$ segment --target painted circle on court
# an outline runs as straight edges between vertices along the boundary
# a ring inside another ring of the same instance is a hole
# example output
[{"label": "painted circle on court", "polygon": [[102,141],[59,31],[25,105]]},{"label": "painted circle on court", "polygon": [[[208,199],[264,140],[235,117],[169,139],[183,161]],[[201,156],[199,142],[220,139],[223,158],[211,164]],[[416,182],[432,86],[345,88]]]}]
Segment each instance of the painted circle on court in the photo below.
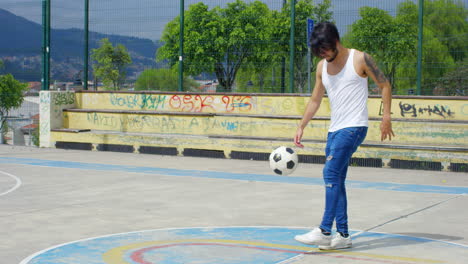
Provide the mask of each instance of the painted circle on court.
[{"label": "painted circle on court", "polygon": [[[11,174],[3,171],[0,171],[0,175],[4,175],[8,177],[7,180],[0,179],[0,183],[2,186],[5,185],[9,188],[6,190],[4,190],[0,188],[0,196],[3,196],[8,194],[14,191],[20,187],[22,183],[20,179],[14,175]],[[9,178],[14,179],[12,180],[16,182],[13,184],[11,184],[7,181],[10,181]],[[6,185],[5,182],[8,182]]]},{"label": "painted circle on court", "polygon": [[[201,228],[160,229],[110,235],[71,242],[50,248],[34,254],[19,264],[57,264],[62,263],[113,264],[177,264],[181,263],[214,264],[226,264],[257,263],[271,264],[286,263],[294,258],[301,257],[310,258],[317,262],[340,263],[345,260],[363,263],[451,263],[450,255],[454,261],[468,257],[468,246],[424,238],[390,234],[367,232],[361,234],[353,239],[353,248],[347,250],[323,251],[314,246],[308,246],[295,241],[293,236],[310,231],[306,228],[284,227],[207,227]],[[437,255],[433,252],[443,252]]]}]

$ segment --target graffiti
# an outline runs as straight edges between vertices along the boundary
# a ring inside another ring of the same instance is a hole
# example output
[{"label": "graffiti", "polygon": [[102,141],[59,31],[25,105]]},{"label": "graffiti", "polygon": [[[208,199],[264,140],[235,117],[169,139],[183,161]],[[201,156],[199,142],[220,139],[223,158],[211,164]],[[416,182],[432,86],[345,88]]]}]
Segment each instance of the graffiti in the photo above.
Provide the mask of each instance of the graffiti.
[{"label": "graffiti", "polygon": [[[250,96],[218,96],[194,94],[190,94],[182,95],[178,94],[169,96],[169,95],[136,94],[125,95],[118,94],[110,94],[110,102],[113,106],[124,107],[132,109],[138,108],[141,109],[150,109],[166,111],[193,112],[247,112],[252,110],[253,106],[253,98]],[[289,100],[284,107],[291,108],[291,102]]]},{"label": "graffiti", "polygon": [[90,123],[97,129],[112,130],[116,130],[124,132],[130,131],[137,132],[145,132],[149,131],[159,133],[157,132],[167,133],[165,132],[176,133],[192,133],[198,131],[208,131],[216,134],[221,133],[239,132],[254,133],[259,125],[260,124],[253,121],[242,121],[226,119],[195,117],[184,119],[180,119],[176,117],[153,115],[137,115],[125,116],[108,114],[96,113],[86,113],[86,120],[89,124],[84,126],[89,127]]},{"label": "graffiti", "polygon": [[49,114],[48,113],[50,110],[50,103],[41,103],[40,106],[40,112],[44,114],[43,115]]},{"label": "graffiti", "polygon": [[209,108],[214,111],[215,110],[213,105],[214,101],[213,96],[188,95],[184,95],[182,98],[178,95],[174,95],[170,98],[169,103],[170,107],[174,109],[181,110],[184,112],[203,112],[205,108]]},{"label": "graffiti", "polygon": [[195,127],[198,127],[199,125],[198,118],[192,118],[191,122],[190,120],[189,128],[191,129]]},{"label": "graffiti", "polygon": [[54,99],[54,104],[57,106],[74,104],[75,102],[75,94],[71,92],[64,92],[60,93],[55,93],[53,97]]},{"label": "graffiti", "polygon": [[[258,101],[258,110],[265,114],[276,115],[282,115],[286,114],[291,113],[294,111],[295,103],[292,99],[288,98],[285,98],[281,100],[275,100],[275,98],[269,97],[271,98],[266,97],[265,98],[257,99]],[[301,113],[304,111],[303,109]]]},{"label": "graffiti", "polygon": [[399,105],[400,109],[400,113],[402,117],[418,117],[418,115],[422,115],[427,114],[430,116],[432,115],[436,115],[445,118],[449,117],[453,117],[455,113],[450,110],[450,108],[442,106],[435,105],[433,106],[429,105],[422,107],[421,106],[417,107],[415,104],[411,104],[400,102]]},{"label": "graffiti", "polygon": [[110,101],[112,105],[116,106],[132,108],[149,109],[159,109],[164,108],[165,101],[166,99],[166,95],[159,95],[141,94],[125,95],[125,96],[117,94],[110,94]]},{"label": "graffiti", "polygon": [[222,127],[223,127],[230,131],[234,131],[238,129],[239,125],[239,122],[238,121],[234,122],[224,121],[225,122],[221,122]]},{"label": "graffiti", "polygon": [[164,109],[165,99],[166,101],[166,95],[159,95],[155,96],[146,94],[142,94],[141,97],[142,101],[140,105],[140,108],[152,109],[156,110],[157,109]]},{"label": "graffiti", "polygon": [[176,123],[175,119],[171,117],[166,117],[150,116],[144,115],[146,116],[135,116],[120,120],[120,125],[121,129],[129,128],[140,131],[146,128],[158,128],[164,131],[170,131],[176,129]]},{"label": "graffiti", "polygon": [[204,119],[203,122],[203,128],[205,132],[210,131],[219,131],[228,133],[231,132],[237,133],[238,132],[247,132],[245,133],[257,132],[256,124],[255,121],[240,121],[220,120],[215,118],[211,119]]},{"label": "graffiti", "polygon": [[468,104],[465,104],[461,107],[461,111],[463,115],[468,115]]},{"label": "graffiti", "polygon": [[164,131],[172,131],[177,128],[176,124],[177,120],[171,117],[147,116],[149,115],[137,116],[117,116],[95,113],[87,113],[87,121],[96,126],[117,129],[120,131],[141,131],[145,129],[152,129],[156,128],[160,129]]},{"label": "graffiti", "polygon": [[138,96],[137,94],[124,96],[120,96],[112,93],[111,95],[110,93],[110,101],[112,105],[117,106],[125,106],[131,108],[132,108],[138,105]]},{"label": "graffiti", "polygon": [[41,136],[45,136],[50,134],[50,125],[49,120],[41,120],[40,125],[40,134]]},{"label": "graffiti", "polygon": [[252,108],[251,100],[251,96],[223,96],[221,101],[225,104],[225,108],[227,112],[232,112],[238,109],[243,112],[250,111]]},{"label": "graffiti", "polygon": [[[379,116],[383,116],[383,103],[381,100],[380,105],[379,112]],[[391,111],[391,114],[393,114],[393,111]]]},{"label": "graffiti", "polygon": [[40,94],[40,104],[50,104],[51,100],[50,99],[50,92],[48,92],[42,91]]},{"label": "graffiti", "polygon": [[97,113],[87,113],[87,120],[92,123],[96,125],[109,127],[113,127],[113,128],[117,127],[120,123],[116,117],[107,115],[101,115]]}]

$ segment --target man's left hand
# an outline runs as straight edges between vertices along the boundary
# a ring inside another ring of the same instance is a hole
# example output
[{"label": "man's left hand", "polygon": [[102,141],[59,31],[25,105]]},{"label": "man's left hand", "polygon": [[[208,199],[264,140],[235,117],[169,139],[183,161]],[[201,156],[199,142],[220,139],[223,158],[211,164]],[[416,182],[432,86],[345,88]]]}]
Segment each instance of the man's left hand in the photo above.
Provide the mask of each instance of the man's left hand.
[{"label": "man's left hand", "polygon": [[391,120],[390,118],[385,118],[385,116],[382,120],[380,127],[381,131],[381,141],[383,141],[388,138],[390,141],[392,138],[392,136],[395,137],[395,135],[392,129]]}]

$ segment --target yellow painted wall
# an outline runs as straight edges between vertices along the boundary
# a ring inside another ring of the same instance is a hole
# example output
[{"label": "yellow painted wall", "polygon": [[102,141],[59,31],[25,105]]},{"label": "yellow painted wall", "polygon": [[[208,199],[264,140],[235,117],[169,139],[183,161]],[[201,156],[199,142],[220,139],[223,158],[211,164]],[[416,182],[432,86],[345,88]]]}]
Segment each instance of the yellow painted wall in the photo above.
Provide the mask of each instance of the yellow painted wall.
[{"label": "yellow painted wall", "polygon": [[[192,112],[215,113],[232,113],[258,115],[297,116],[302,116],[309,98],[305,96],[298,96],[284,95],[279,96],[267,95],[250,95],[246,94],[234,95],[200,94],[156,93],[108,93],[78,92],[76,96],[76,103],[78,108],[93,109],[138,110],[148,110],[162,112]],[[420,98],[393,98],[392,107],[393,118],[413,120],[447,120],[468,121],[468,103],[466,99],[450,100],[446,99]],[[380,118],[382,104],[380,98],[368,98],[369,118]],[[317,116],[324,117],[329,117],[329,101],[325,97]]]},{"label": "yellow painted wall", "polygon": [[[180,154],[184,148],[206,149],[211,150],[223,150],[227,158],[231,151],[258,152],[268,153],[277,147],[288,143],[281,141],[257,140],[249,140],[214,138],[205,137],[201,136],[183,137],[177,135],[145,134],[102,133],[94,132],[80,133],[52,132],[52,141],[77,142],[100,144],[117,144],[134,146],[136,150],[141,146],[170,147],[174,147],[178,149]],[[462,163],[466,163],[467,157],[466,153],[461,152],[426,150],[402,149],[397,149],[366,146],[365,145],[360,147],[353,157],[362,158],[389,159],[416,160]],[[304,149],[296,149],[300,155],[316,155],[323,156],[325,144],[316,142],[307,142]]]},{"label": "yellow painted wall", "polygon": [[[140,114],[104,113],[96,112],[65,112],[63,124],[66,128],[77,129],[107,130],[123,132],[198,135],[217,135],[286,138],[293,138],[300,119],[285,119],[257,118],[237,116],[197,116],[160,114],[162,115]],[[393,129],[396,135],[391,144],[415,144],[431,146],[433,145],[456,146],[467,144],[468,134],[467,124],[451,123],[393,121]],[[326,140],[327,132],[329,124],[329,120],[312,120],[305,131],[304,139],[319,140]],[[368,135],[365,142],[380,141],[380,121],[370,121]]]},{"label": "yellow painted wall", "polygon": [[[70,129],[92,129],[83,133],[57,132],[46,133],[41,130],[41,136],[48,136],[51,147],[55,141],[74,142],[84,142],[96,144],[117,144],[132,145],[136,150],[140,146],[175,147],[181,152],[184,148],[191,148],[223,150],[228,157],[231,151],[262,152],[269,152],[276,146],[291,144],[296,129],[309,99],[307,96],[230,94],[226,95],[212,94],[83,92],[74,93],[74,102],[70,99],[70,93],[63,94],[44,91],[40,98],[50,98],[41,103],[41,109],[56,109],[45,113],[50,120],[43,119],[41,111],[41,122],[49,121]],[[381,98],[369,98],[368,103],[370,120],[368,134],[363,146],[359,148],[354,157],[389,159],[417,160],[466,163],[467,153],[459,148],[468,148],[468,102],[463,98],[454,100],[429,98],[393,98],[392,107],[393,127],[396,137],[391,141],[380,142]],[[322,155],[329,124],[329,110],[328,99],[324,98],[316,119],[311,121],[304,135],[305,148],[298,151],[304,155]],[[412,149],[396,148],[393,145],[411,145],[416,147]],[[87,111],[66,111],[62,113],[62,108],[79,108]],[[441,149],[423,150],[419,146],[435,146]],[[242,136],[260,139],[254,140],[241,140]],[[55,126],[43,127],[48,130],[59,127]]]}]

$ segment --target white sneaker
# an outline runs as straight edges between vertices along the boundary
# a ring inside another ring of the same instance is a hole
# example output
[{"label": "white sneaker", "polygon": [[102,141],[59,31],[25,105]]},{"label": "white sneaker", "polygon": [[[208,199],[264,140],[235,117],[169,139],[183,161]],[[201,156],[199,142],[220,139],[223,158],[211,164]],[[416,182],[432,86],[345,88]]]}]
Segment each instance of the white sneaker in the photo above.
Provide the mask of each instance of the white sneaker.
[{"label": "white sneaker", "polygon": [[323,235],[320,228],[314,228],[313,230],[305,234],[295,236],[295,240],[296,240],[302,243],[310,245],[326,246],[330,246],[331,240],[331,235]]},{"label": "white sneaker", "polygon": [[346,238],[342,236],[338,233],[337,232],[331,241],[331,242],[329,246],[323,245],[324,246],[320,245],[319,248],[319,249],[324,250],[331,250],[340,249],[351,248],[352,246],[352,241],[350,236],[346,237]]}]

